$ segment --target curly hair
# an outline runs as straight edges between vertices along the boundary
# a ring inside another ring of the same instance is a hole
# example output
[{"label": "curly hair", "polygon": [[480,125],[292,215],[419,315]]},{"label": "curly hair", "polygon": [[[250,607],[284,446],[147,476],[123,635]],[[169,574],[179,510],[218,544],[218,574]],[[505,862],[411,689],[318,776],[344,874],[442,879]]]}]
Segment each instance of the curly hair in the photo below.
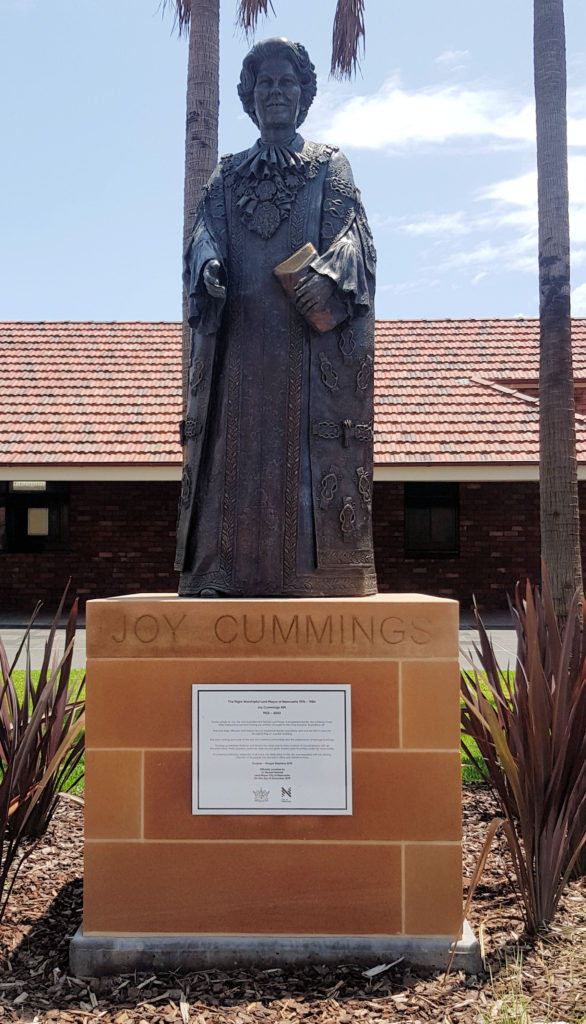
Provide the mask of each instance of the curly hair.
[{"label": "curly hair", "polygon": [[254,98],[254,90],[260,65],[265,59],[278,57],[290,61],[297,76],[301,90],[300,104],[296,127],[303,122],[316,94],[317,88],[317,78],[314,67],[305,48],[301,44],[292,42],[284,38],[276,37],[261,41],[254,46],[244,59],[238,87],[238,94],[245,111],[258,127]]}]

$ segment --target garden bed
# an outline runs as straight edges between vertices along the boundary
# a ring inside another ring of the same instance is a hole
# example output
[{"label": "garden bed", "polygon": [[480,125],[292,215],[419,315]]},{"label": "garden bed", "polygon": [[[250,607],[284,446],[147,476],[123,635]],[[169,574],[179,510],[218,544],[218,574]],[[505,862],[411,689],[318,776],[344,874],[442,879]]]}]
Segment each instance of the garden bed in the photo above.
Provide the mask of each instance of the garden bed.
[{"label": "garden bed", "polygon": [[[369,980],[353,964],[295,969],[208,971],[179,975],[135,975],[86,981],[69,976],[68,942],[82,920],[83,806],[62,798],[49,831],[22,868],[0,929],[0,1021],[20,1020],[42,1024],[47,1021],[128,1024],[180,1021],[198,1024],[268,1024],[279,1021],[332,1024],[353,1021],[396,1021],[477,1024],[484,1021],[581,1024],[586,1023],[586,887],[583,881],[572,884],[564,896],[558,917],[546,935],[530,943],[524,938],[522,917],[511,880],[512,872],[503,840],[498,836],[468,916],[485,953],[486,973],[468,978],[458,972],[449,975],[411,970],[403,962]],[[471,876],[490,820],[496,815],[491,795],[483,785],[464,786],[464,873]]]}]

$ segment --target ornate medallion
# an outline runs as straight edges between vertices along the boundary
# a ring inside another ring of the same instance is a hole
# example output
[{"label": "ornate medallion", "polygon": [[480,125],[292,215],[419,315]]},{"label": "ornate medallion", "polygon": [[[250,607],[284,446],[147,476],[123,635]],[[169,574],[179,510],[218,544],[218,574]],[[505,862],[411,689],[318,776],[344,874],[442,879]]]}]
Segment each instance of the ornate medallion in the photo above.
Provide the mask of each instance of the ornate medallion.
[{"label": "ornate medallion", "polygon": [[[317,174],[320,165],[329,159],[334,147],[306,143],[302,151],[290,150],[286,147],[254,148],[238,157],[225,161],[225,179],[228,187],[233,188],[238,212],[247,228],[266,240],[274,234],[282,221],[289,217],[296,194],[307,182]],[[269,151],[275,148],[279,150],[276,163],[272,162]]]},{"label": "ornate medallion", "polygon": [[338,485],[337,477],[335,472],[334,467],[330,466],[329,470],[324,474],[321,481],[320,500],[320,507],[322,510],[328,508],[336,493]]},{"label": "ornate medallion", "polygon": [[192,471],[190,466],[185,466],[183,470],[180,503],[183,508],[187,508],[190,503],[192,488]]},{"label": "ornate medallion", "polygon": [[362,466],[357,468],[356,472],[358,479],[358,490],[365,505],[370,509],[371,497],[371,487],[369,475]]},{"label": "ornate medallion", "polygon": [[205,368],[203,360],[199,357],[196,357],[192,363],[191,372],[191,394],[195,396],[203,383],[204,379],[204,372]]},{"label": "ornate medallion", "polygon": [[320,352],[319,355],[320,362],[321,380],[325,387],[332,391],[336,389],[338,385],[338,375],[335,370],[332,363],[324,352]]},{"label": "ornate medallion", "polygon": [[357,390],[365,390],[369,387],[373,374],[373,370],[374,366],[372,357],[370,355],[366,355],[359,369],[356,380],[356,386]]},{"label": "ornate medallion", "polygon": [[250,219],[249,227],[265,240],[271,237],[275,232],[279,226],[281,219],[279,210],[275,204],[271,202],[261,202],[255,208]]},{"label": "ornate medallion", "polygon": [[343,506],[339,516],[341,530],[345,541],[349,539],[355,528],[356,522],[356,514],[354,502],[350,496],[344,498]]}]

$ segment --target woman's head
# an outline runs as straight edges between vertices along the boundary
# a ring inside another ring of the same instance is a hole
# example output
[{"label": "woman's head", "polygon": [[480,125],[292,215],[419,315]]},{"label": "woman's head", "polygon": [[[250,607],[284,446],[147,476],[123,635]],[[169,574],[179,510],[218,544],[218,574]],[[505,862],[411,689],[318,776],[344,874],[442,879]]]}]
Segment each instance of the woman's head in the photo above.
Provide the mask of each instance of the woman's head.
[{"label": "woman's head", "polygon": [[264,64],[273,64],[277,61],[285,61],[289,63],[297,79],[300,90],[299,108],[296,119],[295,127],[299,126],[305,118],[316,93],[317,78],[314,67],[305,48],[300,44],[291,42],[283,38],[272,38],[257,43],[244,59],[238,89],[238,94],[245,110],[256,124],[260,127],[256,109],[255,88],[260,68]]}]

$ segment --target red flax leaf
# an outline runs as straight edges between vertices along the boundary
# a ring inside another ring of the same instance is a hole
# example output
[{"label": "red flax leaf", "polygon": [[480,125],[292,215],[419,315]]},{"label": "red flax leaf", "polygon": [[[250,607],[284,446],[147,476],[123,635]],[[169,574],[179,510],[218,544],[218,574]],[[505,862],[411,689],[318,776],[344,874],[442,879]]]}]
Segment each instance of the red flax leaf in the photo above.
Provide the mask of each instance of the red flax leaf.
[{"label": "red flax leaf", "polygon": [[578,870],[586,859],[586,669],[579,602],[575,597],[570,604],[562,636],[558,630],[546,572],[543,573],[543,591],[517,588],[512,611],[519,637],[515,680],[509,693],[484,627],[477,616],[480,644],[475,650],[486,675],[487,701],[481,689],[478,673],[461,673],[463,746],[468,736],[475,741],[484,760],[487,779],[497,795],[505,821],[503,828],[510,850],[530,934],[551,921],[562,893],[573,870]]},{"label": "red flax leaf", "polygon": [[34,616],[26,630],[19,652],[26,647],[25,689],[20,700],[13,677],[14,665],[10,667],[0,638],[0,921],[19,868],[34,845],[20,858],[20,846],[25,837],[38,838],[45,832],[57,802],[59,791],[65,784],[82,756],[84,741],[84,704],[79,698],[79,687],[72,702],[70,694],[71,653],[73,648],[77,609],[76,601],[67,621],[65,653],[60,659],[54,650],[54,642],[65,598],[65,593],[51,627],[38,680],[34,680],[30,665],[29,638]]},{"label": "red flax leaf", "polygon": [[364,48],[365,31],[364,16],[365,5],[364,0],[338,0],[335,13],[332,38],[332,48],[331,75],[338,78],[349,77],[356,72],[359,66],[359,50]]},{"label": "red flax leaf", "polygon": [[[504,822],[502,818],[494,818],[490,824],[480,854],[469,883],[468,891],[462,914],[462,918],[460,932],[466,918],[475,892],[484,870],[495,834],[499,828]],[[457,936],[452,946],[445,973],[446,979],[450,972],[457,949]]]}]

